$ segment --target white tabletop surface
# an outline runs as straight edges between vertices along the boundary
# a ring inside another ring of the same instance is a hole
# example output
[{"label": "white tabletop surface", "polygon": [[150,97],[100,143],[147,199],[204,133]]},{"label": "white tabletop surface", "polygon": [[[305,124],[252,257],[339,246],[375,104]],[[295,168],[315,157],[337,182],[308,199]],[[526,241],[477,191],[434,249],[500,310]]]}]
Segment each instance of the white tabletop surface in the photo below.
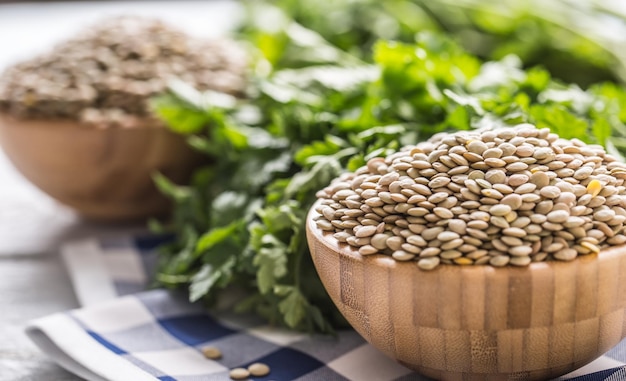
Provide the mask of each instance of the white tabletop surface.
[{"label": "white tabletop surface", "polygon": [[[12,166],[0,150],[0,381],[66,381],[79,379],[48,360],[25,336],[23,329],[26,321],[79,306],[58,253],[58,247],[64,241],[87,236],[105,237],[143,229],[143,225],[100,225],[84,221],[71,210],[59,204],[29,184]],[[76,30],[107,15],[136,14],[162,18],[195,35],[215,36],[223,33],[235,24],[238,6],[230,1],[141,1],[143,2],[27,3],[0,5],[0,71],[8,64],[45,50],[59,40],[72,35]]]}]

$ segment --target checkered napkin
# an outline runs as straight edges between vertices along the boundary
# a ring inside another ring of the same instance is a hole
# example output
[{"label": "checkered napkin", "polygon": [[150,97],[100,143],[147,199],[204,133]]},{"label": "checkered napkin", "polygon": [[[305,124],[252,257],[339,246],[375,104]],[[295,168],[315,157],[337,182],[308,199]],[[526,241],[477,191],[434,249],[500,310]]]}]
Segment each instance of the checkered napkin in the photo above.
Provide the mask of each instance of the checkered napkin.
[{"label": "checkered napkin", "polygon": [[[271,375],[254,380],[338,380],[381,381],[428,380],[393,362],[364,341],[354,330],[339,331],[338,338],[314,337],[268,327],[253,317],[220,313],[208,314],[199,304],[189,304],[184,295],[161,290],[143,291],[156,262],[154,249],[163,239],[156,237],[137,237],[102,241],[88,240],[67,244],[62,251],[78,298],[83,308],[53,315],[31,322],[26,332],[38,346],[63,367],[88,380],[118,380],[122,381],[165,380],[195,381],[206,380],[228,380],[229,369],[259,362],[269,364]],[[626,340],[599,359],[559,380],[593,381],[626,380]],[[205,359],[199,349],[208,345],[218,347],[223,353],[223,359],[216,361]]]}]

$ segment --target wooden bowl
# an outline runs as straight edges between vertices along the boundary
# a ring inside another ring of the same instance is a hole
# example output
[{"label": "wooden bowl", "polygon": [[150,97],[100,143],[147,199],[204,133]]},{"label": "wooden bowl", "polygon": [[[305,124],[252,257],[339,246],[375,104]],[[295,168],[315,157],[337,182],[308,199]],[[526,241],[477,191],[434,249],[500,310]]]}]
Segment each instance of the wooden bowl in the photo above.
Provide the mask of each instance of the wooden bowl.
[{"label": "wooden bowl", "polygon": [[71,121],[25,120],[0,114],[0,142],[5,152],[14,165],[26,178],[43,191],[60,202],[73,208],[86,217],[98,220],[129,220],[161,215],[167,212],[171,206],[169,202],[155,187],[151,175],[159,171],[175,182],[185,181],[200,161],[199,155],[190,148],[181,137],[152,122],[130,128],[93,128]]},{"label": "wooden bowl", "polygon": [[341,244],[329,233],[325,233],[315,225],[314,218],[318,215],[312,207],[307,219],[307,239],[316,269],[327,291],[343,315],[361,335],[375,347],[404,365],[424,375],[441,380],[477,381],[510,380],[543,380],[563,375],[592,361],[620,342],[626,335],[626,248],[615,247],[595,255],[583,256],[571,262],[538,262],[523,268],[507,267],[441,265],[432,271],[421,271],[414,262],[399,262],[385,255],[363,256],[346,244]]}]

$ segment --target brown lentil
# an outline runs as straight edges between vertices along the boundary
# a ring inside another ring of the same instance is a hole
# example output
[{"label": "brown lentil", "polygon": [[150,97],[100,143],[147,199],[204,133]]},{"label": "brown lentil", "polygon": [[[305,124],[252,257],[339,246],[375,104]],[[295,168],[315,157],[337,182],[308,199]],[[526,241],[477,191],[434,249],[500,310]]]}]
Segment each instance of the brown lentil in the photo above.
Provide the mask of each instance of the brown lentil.
[{"label": "brown lentil", "polygon": [[511,265],[520,266],[525,266],[529,265],[532,261],[531,257],[527,256],[515,256],[511,257],[509,262]]},{"label": "brown lentil", "polygon": [[247,379],[250,375],[250,373],[247,369],[243,368],[235,368],[230,370],[229,375],[232,380],[243,380]]},{"label": "brown lentil", "polygon": [[568,211],[564,210],[555,210],[549,213],[548,213],[546,217],[549,222],[556,223],[563,223],[567,221],[570,216]]},{"label": "brown lentil", "polygon": [[206,347],[203,347],[201,350],[203,355],[208,359],[217,360],[222,358],[222,353],[220,349],[216,347],[210,346]]},{"label": "brown lentil", "polygon": [[533,192],[537,187],[535,184],[531,183],[526,183],[521,185],[516,188],[515,193],[521,194],[525,194]]},{"label": "brown lentil", "polygon": [[47,53],[9,67],[0,78],[0,110],[19,118],[64,119],[77,120],[85,125],[99,128],[118,127],[133,127],[141,124],[143,119],[149,118],[156,126],[159,122],[152,112],[149,102],[152,97],[165,91],[169,80],[175,77],[202,91],[212,90],[233,95],[243,95],[246,86],[245,73],[247,69],[245,51],[233,42],[226,40],[205,40],[191,37],[181,31],[158,20],[133,16],[106,19],[78,33],[75,37],[60,44]]},{"label": "brown lentil", "polygon": [[509,205],[503,204],[493,205],[489,210],[489,213],[495,216],[504,216],[508,214],[508,213],[512,211],[512,209]]},{"label": "brown lentil", "polygon": [[[581,142],[562,139],[546,130],[535,130],[526,125],[519,128],[467,131],[451,135],[440,134],[417,146],[384,158],[372,159],[354,174],[345,174],[317,195],[323,200],[316,209],[316,223],[319,228],[332,233],[337,240],[353,246],[364,255],[386,254],[399,261],[415,261],[421,270],[431,270],[441,264],[462,265],[525,266],[533,262],[553,259],[566,261],[573,260],[576,256],[596,253],[606,247],[625,243],[624,226],[626,219],[626,164],[618,162],[598,146],[588,147]],[[415,170],[415,176],[408,175],[410,170]]]},{"label": "brown lentil", "polygon": [[398,250],[394,252],[393,251],[392,258],[393,258],[398,261],[406,261],[413,260],[416,256],[415,254],[411,253],[402,250]]},{"label": "brown lentil", "polygon": [[258,377],[262,377],[267,376],[270,372],[271,370],[269,366],[263,363],[254,363],[249,366],[247,370],[248,370],[251,376]]}]

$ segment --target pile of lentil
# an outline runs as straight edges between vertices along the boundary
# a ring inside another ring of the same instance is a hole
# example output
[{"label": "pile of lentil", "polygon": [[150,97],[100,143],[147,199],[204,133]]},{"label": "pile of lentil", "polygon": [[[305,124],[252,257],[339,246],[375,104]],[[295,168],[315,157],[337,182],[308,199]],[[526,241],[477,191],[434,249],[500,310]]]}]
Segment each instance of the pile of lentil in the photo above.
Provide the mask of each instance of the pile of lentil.
[{"label": "pile of lentil", "polygon": [[244,52],[232,41],[223,39],[207,40],[194,38],[158,20],[135,17],[118,17],[105,20],[83,31],[80,36],[60,44],[48,53],[10,67],[0,76],[0,111],[21,118],[51,118],[74,119],[91,125],[104,126],[131,126],[139,118],[151,116],[148,100],[156,94],[162,93],[171,79],[179,79],[200,90],[212,90],[238,95],[244,91],[246,62]]},{"label": "pile of lentil", "polygon": [[588,145],[578,139],[566,140],[544,128],[525,124],[509,128],[487,129],[435,135],[429,140],[384,158],[373,158],[354,173],[345,173],[316,195],[322,200],[317,204],[316,226],[333,234],[337,240],[355,247],[361,255],[386,254],[399,261],[416,261],[420,269],[431,270],[440,264],[475,265],[488,264],[498,267],[509,265],[525,266],[533,262],[552,260],[570,261],[581,255],[596,253],[607,246],[625,244],[624,225],[626,218],[626,165],[609,154],[600,145]]}]

